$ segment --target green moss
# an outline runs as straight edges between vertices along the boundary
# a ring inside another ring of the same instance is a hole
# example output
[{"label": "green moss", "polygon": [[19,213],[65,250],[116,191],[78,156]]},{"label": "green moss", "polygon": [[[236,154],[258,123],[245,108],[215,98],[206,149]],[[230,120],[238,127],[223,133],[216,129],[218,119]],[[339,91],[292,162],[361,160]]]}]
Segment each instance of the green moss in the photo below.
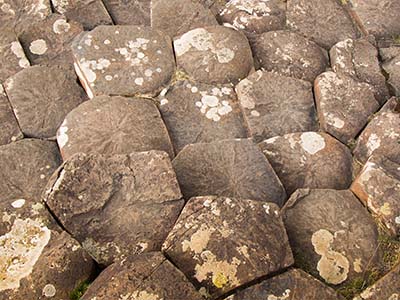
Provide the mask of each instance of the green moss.
[{"label": "green moss", "polygon": [[400,45],[400,35],[398,36],[393,37],[393,41],[396,45]]},{"label": "green moss", "polygon": [[348,0],[340,0],[341,4],[343,5],[347,5],[348,4]]},{"label": "green moss", "polygon": [[188,73],[187,75],[184,71],[180,70],[176,70],[176,71],[172,80],[172,84],[174,84],[178,81],[182,81],[190,79],[189,78]]},{"label": "green moss", "polygon": [[87,280],[82,282],[70,293],[69,298],[72,300],[79,300],[83,295],[86,291],[90,285],[91,283],[91,282]]},{"label": "green moss", "polygon": [[297,268],[301,269],[306,272],[311,274],[313,269],[313,267],[308,259],[301,253],[294,253],[294,261],[295,259],[294,266]]},{"label": "green moss", "polygon": [[379,238],[379,244],[381,249],[383,265],[383,272],[387,272],[393,268],[399,261],[400,263],[400,241],[386,234],[381,234]]},{"label": "green moss", "polygon": [[363,290],[378,280],[381,276],[381,272],[376,269],[371,270],[364,273],[364,276],[358,277],[347,283],[338,289],[337,292],[347,299],[353,299],[356,295],[360,294]]}]

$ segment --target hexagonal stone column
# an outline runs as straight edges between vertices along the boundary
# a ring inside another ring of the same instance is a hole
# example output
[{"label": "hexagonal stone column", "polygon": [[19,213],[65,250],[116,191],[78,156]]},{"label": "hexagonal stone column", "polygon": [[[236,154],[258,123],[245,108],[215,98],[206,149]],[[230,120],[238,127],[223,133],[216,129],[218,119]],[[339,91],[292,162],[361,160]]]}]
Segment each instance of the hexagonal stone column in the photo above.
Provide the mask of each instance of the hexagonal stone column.
[{"label": "hexagonal stone column", "polygon": [[199,196],[214,195],[273,202],[282,205],[286,199],[286,194],[282,185],[268,161],[254,143],[250,140],[244,139],[242,140],[227,140],[210,143],[201,143],[186,146],[177,156],[173,161],[173,165],[184,196],[188,199],[194,196]]},{"label": "hexagonal stone column", "polygon": [[400,96],[400,49],[397,47],[392,47],[388,48],[380,48],[380,54],[382,58],[383,62],[382,67],[384,71],[388,74],[388,84],[393,92],[396,96]]},{"label": "hexagonal stone column", "polygon": [[314,190],[306,189],[299,189],[290,198],[282,211],[284,221],[292,248],[296,259],[306,264],[308,272],[323,279],[328,284],[337,285],[348,282],[356,278],[364,276],[365,272],[379,266],[379,259],[377,254],[378,242],[378,234],[376,224],[367,210],[349,190],[330,190],[318,189]]},{"label": "hexagonal stone column", "polygon": [[233,29],[222,26],[211,26],[213,27],[196,28],[174,39],[174,46],[176,57],[178,67],[182,68],[191,78],[198,82],[213,84],[218,83],[236,83],[241,79],[248,75],[253,66],[253,59],[249,43],[244,34]]},{"label": "hexagonal stone column", "polygon": [[352,178],[352,158],[350,150],[335,139],[324,133],[306,132],[304,133],[295,133],[273,138],[266,140],[259,144],[261,149],[272,165],[285,187],[288,194],[292,194],[297,188],[322,188],[345,189],[350,186]]},{"label": "hexagonal stone column", "polygon": [[185,145],[204,142],[211,142],[225,139],[246,138],[247,134],[242,115],[234,89],[228,85],[220,87],[199,83],[192,83],[188,81],[182,81],[174,85],[160,101],[160,110],[163,119],[167,127],[176,152],[179,153]]},{"label": "hexagonal stone column", "polygon": [[44,198],[49,208],[63,225],[82,245],[97,262],[102,265],[108,265],[113,262],[144,251],[153,251],[161,249],[161,245],[177,218],[184,204],[177,181],[167,154],[159,151],[137,152],[128,155],[121,155],[77,154],[63,164],[61,168],[53,175],[48,184]]},{"label": "hexagonal stone column", "polygon": [[17,140],[23,138],[23,135],[19,127],[19,125],[14,114],[7,97],[5,93],[2,85],[0,83],[0,121],[1,125],[0,130],[0,145],[4,145]]},{"label": "hexagonal stone column", "polygon": [[216,15],[222,11],[226,3],[230,1],[228,0],[194,0],[195,2],[200,3],[207,8],[208,8]]},{"label": "hexagonal stone column", "polygon": [[315,43],[294,32],[281,30],[263,33],[255,38],[252,46],[255,59],[262,68],[268,71],[274,71],[285,76],[289,76],[309,81],[313,83],[314,79],[325,70],[329,63],[327,52]]},{"label": "hexagonal stone column", "polygon": [[334,71],[339,73],[343,73],[351,76],[357,80],[368,83],[375,88],[375,97],[382,105],[389,97],[389,93],[386,84],[386,80],[381,70],[378,58],[378,51],[366,38],[354,40],[352,39],[347,39],[336,44],[330,49],[331,64]]},{"label": "hexagonal stone column", "polygon": [[387,228],[393,236],[397,236],[400,232],[400,160],[398,155],[388,156],[378,155],[374,154],[369,158],[361,172],[352,184],[351,189],[357,196],[375,215]]},{"label": "hexagonal stone column", "polygon": [[2,200],[23,198],[34,199],[38,200],[50,176],[59,165],[61,161],[56,143],[52,142],[33,139],[25,139],[6,145],[0,147],[0,193],[2,196]]},{"label": "hexagonal stone column", "polygon": [[57,141],[64,160],[79,152],[88,153],[95,152],[105,154],[129,154],[135,151],[160,150],[166,151],[172,159],[174,154],[167,130],[162,120],[159,111],[153,102],[147,99],[139,98],[132,98],[100,96],[82,104],[68,114],[58,131],[57,136]]},{"label": "hexagonal stone column", "polygon": [[133,256],[119,263],[115,263],[104,270],[91,285],[80,300],[106,300],[113,299],[162,300],[174,300],[178,299],[193,300],[199,300],[203,299],[193,286],[180,271],[167,260],[164,257],[160,252],[154,252]]},{"label": "hexagonal stone column", "polygon": [[67,114],[86,99],[84,92],[77,82],[77,78],[72,70],[63,68],[56,66],[49,67],[45,66],[35,66],[21,71],[8,79],[5,83],[5,89],[19,124],[23,133],[28,137],[45,138],[50,138],[55,136],[58,128]]},{"label": "hexagonal stone column", "polygon": [[131,1],[119,0],[102,0],[111,16],[115,24],[122,25],[143,25],[150,26],[150,19],[151,9],[150,11],[151,4],[151,0],[135,0]]},{"label": "hexagonal stone column", "polygon": [[238,96],[250,134],[256,142],[260,142],[265,139],[294,132],[312,131],[318,129],[311,83],[305,81],[280,75],[272,72],[264,72],[259,70],[240,82],[236,87]]},{"label": "hexagonal stone column", "polygon": [[173,229],[170,233],[163,246],[163,250],[178,268],[199,287],[202,292],[208,294],[211,300],[229,291],[258,278],[280,270],[289,266],[293,263],[292,253],[290,249],[283,224],[279,214],[279,207],[273,203],[212,196],[192,198],[187,203]]},{"label": "hexagonal stone column", "polygon": [[340,3],[335,0],[328,0],[324,1],[316,0],[287,0],[287,24],[289,28],[302,34],[327,49],[331,48],[336,43],[347,38],[356,38],[359,34],[350,17]]},{"label": "hexagonal stone column", "polygon": [[157,95],[169,82],[175,70],[175,63],[170,38],[160,32],[147,27],[125,26],[98,26],[92,31],[83,33],[75,38],[72,48],[75,63],[74,64],[77,73],[90,99],[95,95],[114,95],[131,96],[139,94],[151,96]]},{"label": "hexagonal stone column", "polygon": [[265,299],[278,300],[282,299],[305,300],[303,299],[312,300],[318,300],[322,299],[327,300],[344,300],[344,298],[340,296],[331,288],[325,285],[310,275],[299,269],[293,269],[280,275],[275,276],[260,283],[249,287],[224,299],[227,300],[236,300],[259,299],[267,298]]},{"label": "hexagonal stone column", "polygon": [[319,120],[323,130],[331,134],[342,142],[346,144],[353,140],[366,124],[370,115],[378,110],[379,104],[376,100],[374,94],[374,88],[370,85],[366,83],[360,83],[349,76],[327,71],[316,78],[314,88]]}]

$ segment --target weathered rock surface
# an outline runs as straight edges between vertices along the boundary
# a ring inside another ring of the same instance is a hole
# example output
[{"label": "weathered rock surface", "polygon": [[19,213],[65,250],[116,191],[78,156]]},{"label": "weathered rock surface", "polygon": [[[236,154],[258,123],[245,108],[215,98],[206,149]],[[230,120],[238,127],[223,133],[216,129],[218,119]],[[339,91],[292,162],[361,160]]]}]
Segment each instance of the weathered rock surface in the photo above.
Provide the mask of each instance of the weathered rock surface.
[{"label": "weathered rock surface", "polygon": [[235,288],[260,277],[277,271],[287,267],[293,263],[293,259],[283,224],[279,214],[279,208],[276,204],[265,202],[213,196],[191,198],[185,207],[163,246],[163,250],[177,267],[203,290],[207,291],[213,299]]},{"label": "weathered rock surface", "polygon": [[113,95],[130,96],[140,94],[153,96],[159,93],[169,82],[175,70],[174,58],[170,38],[164,34],[149,27],[123,26],[98,26],[93,30],[77,36],[74,41],[72,48],[75,61],[74,65],[77,73],[90,99],[95,95]]},{"label": "weathered rock surface", "polygon": [[2,85],[0,83],[0,125],[1,123],[0,132],[0,145],[4,145],[15,141],[22,138],[23,136],[16,119],[7,97],[5,93]]},{"label": "weathered rock surface", "polygon": [[28,137],[43,138],[55,137],[58,128],[67,114],[86,99],[83,89],[78,85],[76,76],[72,70],[63,68],[56,66],[49,67],[45,66],[35,66],[21,71],[8,79],[5,83],[5,89],[14,112],[23,133]]},{"label": "weathered rock surface", "polygon": [[160,150],[166,151],[172,159],[174,154],[168,133],[157,108],[150,100],[139,98],[132,98],[99,96],[82,104],[69,113],[62,124],[57,133],[57,141],[60,148],[63,159],[66,160],[74,154],[80,152],[88,153],[95,152],[103,154],[129,154],[135,151]]},{"label": "weathered rock surface", "polygon": [[247,34],[260,34],[269,31],[282,29],[285,27],[286,15],[286,5],[284,1],[276,0],[271,1],[267,0],[254,1],[250,0],[231,0],[226,5],[224,9],[218,14],[218,20],[226,26],[231,26],[238,30],[242,30]]},{"label": "weathered rock surface", "polygon": [[69,19],[67,20],[73,20],[82,24],[83,28],[86,30],[91,30],[97,26],[102,25],[112,25],[113,22],[104,5],[102,0],[70,0],[66,1],[62,0],[51,0],[54,8],[57,13],[64,15]]},{"label": "weathered rock surface", "polygon": [[281,206],[286,199],[286,194],[282,185],[270,164],[252,141],[247,139],[241,140],[228,140],[210,143],[195,144],[186,146],[177,156],[174,160],[173,164],[182,192],[186,199],[196,196],[201,196],[214,195],[273,202]]},{"label": "weathered rock surface", "polygon": [[185,33],[192,29],[202,27],[214,25],[218,25],[213,13],[201,4],[192,0],[171,0],[167,1],[163,0],[153,0],[151,4],[151,26],[154,28],[164,32],[171,37],[174,37]]},{"label": "weathered rock surface", "polygon": [[173,86],[168,92],[160,101],[160,110],[164,121],[167,127],[176,152],[179,153],[185,145],[204,142],[212,142],[225,139],[246,138],[247,134],[243,122],[242,115],[235,92],[230,86],[217,87],[217,86],[198,83],[191,83],[188,81],[182,81]]},{"label": "weathered rock surface", "polygon": [[61,161],[56,143],[48,141],[44,141],[31,139],[25,139],[6,145],[0,147],[0,194],[3,196],[1,200],[26,198],[29,199],[38,199],[50,176],[59,165]]},{"label": "weathered rock surface", "polygon": [[360,173],[353,183],[351,189],[355,194],[368,208],[387,228],[391,234],[395,236],[400,233],[400,160],[398,155],[392,157],[379,155],[372,155],[368,160]]},{"label": "weathered rock surface", "polygon": [[193,0],[196,2],[201,3],[204,7],[208,8],[216,15],[217,15],[222,11],[225,6],[229,1],[230,0]]},{"label": "weathered rock surface", "polygon": [[396,96],[400,96],[400,47],[392,47],[390,48],[380,48],[380,52],[383,62],[382,67],[384,71],[388,74],[388,84]]},{"label": "weathered rock surface", "polygon": [[101,0],[103,1],[115,24],[122,25],[133,25],[150,26],[151,0],[128,0],[130,1],[122,0]]},{"label": "weathered rock surface", "polygon": [[381,71],[380,64],[378,58],[378,51],[366,38],[354,40],[352,39],[347,39],[336,44],[331,48],[330,52],[331,64],[334,71],[338,73],[342,73],[351,76],[355,79],[372,85],[375,89],[375,97],[382,105],[389,97],[389,95],[385,78]]},{"label": "weathered rock surface", "polygon": [[256,142],[260,142],[265,139],[284,134],[295,132],[313,131],[318,129],[311,83],[305,81],[280,75],[272,72],[264,72],[259,70],[240,82],[236,87],[239,101],[242,108],[249,132]]},{"label": "weathered rock surface", "polygon": [[349,149],[335,139],[324,133],[307,132],[303,133],[295,133],[273,138],[266,140],[259,144],[261,149],[268,159],[285,187],[288,195],[292,194],[297,188],[314,188],[345,189],[349,187],[351,183],[352,171],[352,157]]},{"label": "weathered rock surface", "polygon": [[275,31],[267,32],[256,37],[252,46],[255,58],[261,67],[268,71],[274,71],[285,76],[288,76],[313,82],[315,78],[325,70],[329,62],[327,52],[322,48],[313,42],[294,32],[280,30],[282,31]]},{"label": "weathered rock surface", "polygon": [[81,300],[88,300],[131,299],[140,300],[157,300],[161,299],[166,300],[175,300],[179,299],[192,300],[199,300],[203,299],[193,286],[180,271],[167,260],[161,253],[154,252],[152,253],[147,253],[131,257],[124,261],[115,263],[104,270],[99,276],[91,285]]},{"label": "weathered rock surface", "polygon": [[144,251],[153,251],[161,249],[161,245],[175,222],[184,204],[176,178],[167,154],[160,151],[138,152],[127,155],[78,154],[66,161],[58,171],[51,178],[46,188],[45,200],[50,209],[64,226],[82,245],[97,262],[102,265],[108,265],[113,262]]},{"label": "weathered rock surface", "polygon": [[344,298],[340,296],[332,289],[314,278],[308,274],[299,269],[293,269],[289,271],[238,292],[231,296],[226,298],[225,300],[237,300],[258,299],[279,300],[283,299],[300,300],[318,300],[322,299],[327,300],[343,300]]},{"label": "weathered rock surface", "polygon": [[211,84],[220,83],[236,83],[241,79],[247,76],[253,67],[253,59],[249,43],[244,34],[233,29],[222,26],[210,26],[212,27],[196,28],[174,39],[174,46],[176,57],[178,67],[183,69],[194,81]]},{"label": "weathered rock surface", "polygon": [[358,36],[358,32],[350,17],[339,2],[335,0],[328,0],[324,1],[316,0],[287,0],[287,24],[289,28],[300,33],[314,41],[323,47],[327,49],[331,48],[336,43],[347,38],[355,38]]},{"label": "weathered rock surface", "polygon": [[378,232],[373,219],[367,210],[349,190],[299,189],[290,198],[282,211],[284,221],[295,257],[307,265],[308,271],[321,278],[326,282],[333,285],[338,285],[352,280],[358,277],[362,277],[365,272],[379,266],[379,259],[377,254],[378,242]]},{"label": "weathered rock surface", "polygon": [[379,104],[376,100],[374,94],[374,88],[369,84],[356,81],[350,76],[329,71],[327,71],[316,78],[314,88],[319,121],[322,129],[346,144],[356,137],[366,124],[370,115],[378,110]]},{"label": "weathered rock surface", "polygon": [[19,36],[19,39],[24,49],[27,56],[32,64],[42,64],[53,65],[54,62],[61,64],[72,63],[71,48],[70,50],[73,38],[83,30],[82,25],[74,21],[68,20],[63,16],[56,14],[52,14],[45,19],[32,25]]}]

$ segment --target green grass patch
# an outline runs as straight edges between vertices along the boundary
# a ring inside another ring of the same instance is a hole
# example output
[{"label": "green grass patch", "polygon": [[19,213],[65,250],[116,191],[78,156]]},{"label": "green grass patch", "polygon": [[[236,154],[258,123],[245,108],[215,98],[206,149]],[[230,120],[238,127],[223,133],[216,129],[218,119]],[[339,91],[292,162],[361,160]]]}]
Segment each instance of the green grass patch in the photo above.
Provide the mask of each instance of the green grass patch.
[{"label": "green grass patch", "polygon": [[72,300],[77,300],[81,299],[81,298],[84,294],[90,285],[92,283],[88,280],[82,282],[70,293],[69,298]]}]

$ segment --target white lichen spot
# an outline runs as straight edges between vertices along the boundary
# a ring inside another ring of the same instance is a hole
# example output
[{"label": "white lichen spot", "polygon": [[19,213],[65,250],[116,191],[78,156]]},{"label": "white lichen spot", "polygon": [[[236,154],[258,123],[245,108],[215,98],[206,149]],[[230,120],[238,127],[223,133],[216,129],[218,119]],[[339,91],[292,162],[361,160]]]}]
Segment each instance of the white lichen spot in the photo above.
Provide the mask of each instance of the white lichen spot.
[{"label": "white lichen spot", "polygon": [[165,98],[163,99],[161,99],[160,104],[160,105],[164,105],[168,104],[168,100]]},{"label": "white lichen spot", "polygon": [[15,201],[11,203],[11,206],[15,208],[19,208],[23,207],[25,203],[25,199],[19,199],[15,200]]},{"label": "white lichen spot", "polygon": [[142,86],[144,81],[145,80],[141,77],[137,78],[134,80],[134,81],[136,85],[138,85]]},{"label": "white lichen spot", "polygon": [[260,113],[256,110],[252,110],[250,114],[254,117],[259,117],[260,115]]},{"label": "white lichen spot", "polygon": [[37,55],[42,55],[46,52],[48,48],[47,47],[46,41],[42,39],[37,39],[39,40],[32,41],[29,47],[30,52]]},{"label": "white lichen spot", "polygon": [[360,273],[362,272],[362,263],[361,258],[356,258],[358,259],[355,259],[353,264],[354,270],[355,272]]},{"label": "white lichen spot", "polygon": [[21,68],[26,68],[30,66],[30,64],[27,58],[26,57],[22,47],[19,42],[15,42],[17,41],[11,43],[11,51],[12,51],[14,55],[16,55],[19,60],[18,63]]},{"label": "white lichen spot", "polygon": [[68,137],[67,133],[68,131],[67,122],[65,119],[64,121],[60,127],[57,133],[57,141],[60,148],[61,150],[66,145],[68,141]]},{"label": "white lichen spot", "polygon": [[185,239],[182,243],[182,250],[185,252],[189,250],[195,252],[193,253],[200,254],[207,247],[208,243],[213,232],[215,232],[215,228],[211,227],[209,228],[204,224],[202,224],[198,230],[191,236],[190,241]]},{"label": "white lichen spot", "polygon": [[106,39],[106,41],[105,39],[103,43],[106,45],[108,45],[112,42],[110,40]]},{"label": "white lichen spot", "polygon": [[194,87],[191,88],[191,92],[193,93],[197,93],[198,92],[198,88],[194,86]]},{"label": "white lichen spot", "polygon": [[114,77],[110,75],[106,75],[105,78],[107,81],[111,81],[113,78]]},{"label": "white lichen spot", "polygon": [[290,295],[291,291],[290,289],[286,289],[282,294],[281,296],[272,295],[268,295],[267,300],[281,300],[290,299]]},{"label": "white lichen spot", "polygon": [[395,223],[399,225],[400,225],[400,216],[397,216],[395,219]]},{"label": "white lichen spot", "polygon": [[381,143],[380,143],[381,141],[379,137],[376,134],[372,133],[369,137],[367,143],[366,142],[366,146],[368,149],[368,154],[371,155],[374,151],[380,147]]},{"label": "white lichen spot", "polygon": [[130,293],[126,295],[125,295],[123,299],[122,300],[134,299],[137,300],[163,300],[163,298],[161,298],[156,294],[150,293],[146,291],[134,291],[131,295]]},{"label": "white lichen spot", "polygon": [[306,132],[301,135],[301,141],[300,143],[302,148],[307,152],[313,155],[322,150],[325,148],[325,139],[319,134],[315,132]]},{"label": "white lichen spot", "polygon": [[65,33],[69,31],[71,26],[70,25],[65,19],[57,19],[53,24],[53,30],[56,34],[60,34]]},{"label": "white lichen spot", "polygon": [[56,290],[55,286],[51,284],[46,284],[48,285],[45,285],[42,291],[42,295],[48,298],[54,297],[56,294]]}]

